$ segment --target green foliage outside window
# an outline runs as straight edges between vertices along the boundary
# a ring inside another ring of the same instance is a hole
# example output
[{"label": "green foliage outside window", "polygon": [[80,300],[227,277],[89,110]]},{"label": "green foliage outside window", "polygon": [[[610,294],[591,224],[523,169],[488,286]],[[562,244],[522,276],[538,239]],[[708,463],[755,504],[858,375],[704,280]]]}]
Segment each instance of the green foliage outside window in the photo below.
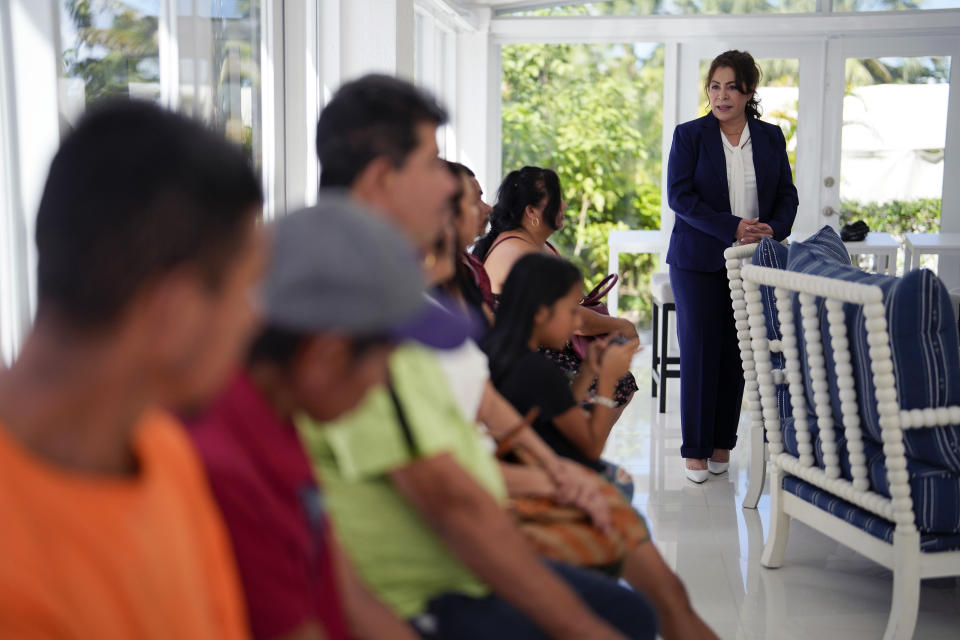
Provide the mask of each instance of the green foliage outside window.
[{"label": "green foliage outside window", "polygon": [[[662,45],[550,45],[533,44],[504,46],[502,55],[503,173],[527,165],[549,167],[558,172],[568,208],[566,226],[554,236],[559,250],[581,268],[590,287],[608,272],[607,236],[612,229],[659,229],[661,207],[660,198],[663,68]],[[635,309],[647,316],[649,309],[648,276],[655,263],[655,256],[623,255],[621,259],[621,309]]]},{"label": "green foliage outside window", "polygon": [[862,203],[848,200],[842,201],[839,221],[841,226],[858,220],[865,221],[871,230],[890,233],[902,240],[903,235],[907,233],[935,233],[940,232],[941,200],[937,198],[925,198],[916,200],[902,201],[896,200],[883,203]]},{"label": "green foliage outside window", "polygon": [[[84,79],[85,101],[88,105],[105,98],[129,97],[131,83],[155,84],[159,92],[158,17],[144,15],[119,0],[64,0],[65,15],[74,23],[77,41],[64,43],[66,47],[63,56],[64,76]],[[103,16],[109,16],[109,24],[103,24]]]}]

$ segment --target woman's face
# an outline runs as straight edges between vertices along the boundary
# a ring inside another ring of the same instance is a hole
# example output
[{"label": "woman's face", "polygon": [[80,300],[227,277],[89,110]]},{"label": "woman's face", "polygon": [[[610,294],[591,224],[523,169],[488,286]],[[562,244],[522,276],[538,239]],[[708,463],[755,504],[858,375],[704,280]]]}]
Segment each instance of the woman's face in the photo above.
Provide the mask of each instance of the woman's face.
[{"label": "woman's face", "polygon": [[544,217],[546,208],[549,202],[549,196],[547,196],[540,204],[537,209],[537,214],[544,223],[547,223],[548,227],[554,231],[552,232],[558,231],[563,228],[565,220],[565,213],[567,209],[567,203],[561,199],[560,205],[556,217],[552,222],[552,224]]},{"label": "woman's face", "polygon": [[477,229],[480,224],[481,210],[479,205],[480,199],[475,180],[467,176],[461,176],[463,194],[457,204],[459,214],[455,219],[456,234],[458,243],[458,251],[463,252],[474,241],[477,235]]},{"label": "woman's face", "polygon": [[450,281],[456,273],[456,232],[452,220],[448,218],[435,240],[430,251],[424,259],[424,278],[429,286],[438,285]]},{"label": "woman's face", "polygon": [[483,192],[479,182],[475,176],[468,179],[475,189],[476,197],[476,203],[479,210],[479,214],[477,222],[478,224],[476,231],[475,236],[480,236],[484,234],[492,211],[492,207],[482,200]]},{"label": "woman's face", "polygon": [[583,296],[582,283],[576,283],[565,296],[561,298],[551,306],[543,319],[536,323],[537,339],[539,346],[559,350],[564,348],[582,324],[579,302]]},{"label": "woman's face", "polygon": [[746,94],[741,93],[738,89],[734,70],[729,67],[718,67],[710,80],[708,92],[712,112],[718,121],[735,123],[745,118],[745,107],[747,103],[754,96],[753,92]]}]

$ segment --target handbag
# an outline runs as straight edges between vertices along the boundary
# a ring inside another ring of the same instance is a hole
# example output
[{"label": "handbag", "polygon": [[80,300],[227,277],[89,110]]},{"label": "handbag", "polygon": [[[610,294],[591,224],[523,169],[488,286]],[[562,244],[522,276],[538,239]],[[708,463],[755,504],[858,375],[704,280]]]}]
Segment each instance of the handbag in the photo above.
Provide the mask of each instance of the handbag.
[{"label": "handbag", "polygon": [[[619,576],[621,564],[628,551],[651,539],[646,522],[615,487],[605,480],[599,484],[599,489],[610,510],[610,530],[605,533],[593,526],[587,513],[576,506],[560,504],[551,498],[541,497],[515,497],[508,500],[507,509],[526,538],[538,554],[556,561],[575,566],[595,568]],[[523,422],[498,439],[497,458],[517,464],[540,467],[535,458],[516,442],[519,432],[528,427],[539,413],[539,409],[532,409],[526,416]]]},{"label": "handbag", "polygon": [[[602,279],[600,283],[589,292],[580,302],[581,306],[600,314],[609,316],[609,310],[602,300],[617,283],[619,279],[618,274],[611,273]],[[603,336],[584,336],[576,335],[571,338],[571,345],[574,351],[581,361],[586,358],[588,348],[590,343],[597,338]]]},{"label": "handbag", "polygon": [[841,238],[843,242],[856,242],[863,241],[866,237],[870,230],[868,225],[862,221],[856,221],[843,226],[840,231]]},{"label": "handbag", "polygon": [[585,512],[573,506],[559,504],[548,498],[517,497],[509,500],[507,507],[520,529],[539,555],[574,566],[612,569],[611,573],[617,573],[616,568],[630,550],[651,538],[645,521],[612,485],[603,483],[600,490],[611,511],[611,527],[609,533],[605,533],[594,527]]}]

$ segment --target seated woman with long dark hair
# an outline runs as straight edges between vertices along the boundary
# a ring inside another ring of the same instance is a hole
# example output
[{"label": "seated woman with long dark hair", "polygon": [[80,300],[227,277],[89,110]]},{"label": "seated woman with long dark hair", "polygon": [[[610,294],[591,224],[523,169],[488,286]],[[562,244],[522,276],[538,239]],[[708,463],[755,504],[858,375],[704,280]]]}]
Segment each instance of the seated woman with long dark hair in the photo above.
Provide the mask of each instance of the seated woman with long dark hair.
[{"label": "seated woman with long dark hair", "polygon": [[[572,384],[562,369],[540,352],[541,348],[562,349],[582,324],[578,301],[583,297],[583,281],[580,271],[572,264],[560,258],[535,253],[521,257],[514,266],[504,285],[494,327],[481,343],[490,360],[491,378],[496,388],[522,415],[534,407],[541,409],[533,427],[557,453],[601,472],[609,473],[613,465],[599,459],[613,424],[610,416],[616,404],[612,398],[617,382],[628,370],[637,344],[620,336],[593,342]],[[580,408],[593,381],[597,388],[590,413]]]},{"label": "seated woman with long dark hair", "polygon": [[[542,347],[555,348],[569,340],[580,323],[577,307],[583,292],[582,276],[575,266],[561,258],[532,253],[519,259],[505,282],[494,327],[482,343],[490,362],[491,378],[497,390],[522,414],[537,407],[540,411],[533,424],[535,430],[557,453],[599,471],[614,466],[599,459],[609,431],[610,395],[619,377],[627,370],[635,348],[634,342],[614,338],[593,342],[576,381],[570,385],[562,369],[537,350]],[[623,551],[621,577],[651,598],[661,618],[663,636],[669,640],[715,640],[716,636],[693,609],[680,580],[667,566],[649,537],[629,539]],[[619,499],[612,502],[614,523],[619,527],[632,518],[640,518]],[[598,400],[589,414],[581,408],[580,401],[595,376],[597,380]],[[509,485],[512,478],[509,466],[503,466]]]},{"label": "seated woman with long dark hair", "polygon": [[[652,542],[645,522],[622,494],[592,470],[603,465],[584,466],[560,456],[529,428],[517,426],[525,424],[512,401],[501,396],[487,378],[487,359],[469,339],[461,347],[433,352],[446,374],[450,388],[464,416],[483,425],[499,444],[500,468],[511,500],[508,509],[537,553],[556,562],[611,572],[651,599],[661,620],[663,636],[668,640],[716,640],[715,636],[693,609],[681,580],[671,571]],[[455,265],[463,249],[451,240],[463,232],[458,223],[469,222],[469,211],[466,219],[454,215],[453,228],[441,235],[427,277],[431,284],[444,283],[437,288],[450,294],[456,287]],[[628,363],[631,346],[610,347],[600,363],[602,344],[598,343],[583,369],[611,373],[611,383],[627,364],[614,362],[615,356]],[[547,292],[546,299],[567,294],[569,289],[583,288],[577,268],[556,258],[543,257],[567,273],[554,278],[560,285]],[[570,388],[562,371],[539,353],[528,350],[530,356],[553,369],[552,389],[570,395]],[[557,326],[550,336],[563,340],[572,330]],[[548,303],[553,307],[577,305],[570,295],[568,301]],[[542,396],[537,396],[534,406],[543,407]],[[573,316],[566,307],[556,315]],[[571,422],[562,415],[558,419],[562,425]],[[571,399],[573,411],[583,413]],[[452,311],[464,310],[457,301]],[[548,270],[544,276],[558,276]]]},{"label": "seated woman with long dark hair", "polygon": [[[548,239],[563,227],[566,207],[558,176],[553,170],[529,166],[511,172],[505,177],[498,190],[497,199],[490,217],[490,230],[474,244],[473,254],[482,261],[489,278],[493,294],[498,298],[507,277],[517,260],[529,254],[559,255]],[[627,320],[604,315],[579,306],[577,312],[581,318],[576,334],[590,336],[619,333],[639,343],[635,326]],[[609,396],[617,404],[608,416],[611,428],[638,387],[632,374],[626,370]],[[572,379],[576,375],[582,361],[569,342],[547,350],[543,353],[563,368]]]},{"label": "seated woman with long dark hair", "polygon": [[437,285],[437,290],[446,296],[460,310],[483,325],[476,335],[479,339],[493,323],[494,302],[489,280],[481,262],[466,250],[477,238],[479,225],[486,218],[488,207],[482,202],[477,181],[470,169],[459,163],[446,161],[447,168],[456,179],[459,187],[450,200],[455,248],[455,273],[450,279]]}]

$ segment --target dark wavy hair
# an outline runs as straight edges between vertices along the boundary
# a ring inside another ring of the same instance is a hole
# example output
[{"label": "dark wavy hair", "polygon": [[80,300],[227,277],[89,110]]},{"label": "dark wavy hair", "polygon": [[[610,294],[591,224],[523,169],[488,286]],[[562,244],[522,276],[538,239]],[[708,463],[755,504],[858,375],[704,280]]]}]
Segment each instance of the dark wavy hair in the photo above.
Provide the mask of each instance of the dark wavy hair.
[{"label": "dark wavy hair", "polygon": [[704,84],[704,90],[709,100],[709,88],[711,80],[718,68],[726,67],[732,69],[735,75],[735,80],[738,90],[745,95],[750,93],[754,94],[745,106],[745,112],[748,118],[759,118],[762,113],[758,98],[755,92],[762,76],[762,72],[751,54],[745,51],[729,50],[717,56],[712,62]]},{"label": "dark wavy hair", "polygon": [[491,370],[491,378],[495,385],[499,383],[519,357],[528,350],[528,344],[532,334],[535,315],[541,307],[550,307],[569,292],[576,285],[583,282],[582,274],[577,267],[565,259],[538,253],[525,255],[516,262],[504,284],[494,326],[483,340],[481,346],[488,356]]},{"label": "dark wavy hair", "polygon": [[474,245],[473,254],[482,260],[499,234],[521,227],[526,206],[538,206],[546,199],[546,204],[542,216],[543,222],[555,230],[558,229],[556,222],[562,199],[559,179],[554,170],[530,166],[526,166],[519,170],[511,171],[502,182],[498,190],[496,203],[490,215],[490,229]]},{"label": "dark wavy hair", "polygon": [[394,167],[401,168],[410,154],[419,144],[417,126],[422,123],[429,123],[439,126],[447,122],[449,116],[432,95],[403,80],[384,75],[371,74],[343,85],[323,110],[318,121],[316,135],[316,148],[321,167],[320,187],[350,187],[367,166],[380,155],[389,158]]},{"label": "dark wavy hair", "polygon": [[[453,247],[455,266],[455,275],[449,282],[440,284],[440,288],[451,292],[455,289],[460,291],[467,303],[478,310],[482,308],[483,296],[469,269],[458,253],[461,241],[469,241],[473,238],[461,238],[457,237]],[[464,194],[463,181],[474,176],[473,172],[463,164],[446,160],[445,165],[452,176],[456,178],[458,188],[449,200],[454,220],[459,220],[464,215],[460,208],[460,201]]]},{"label": "dark wavy hair", "polygon": [[36,220],[38,317],[52,312],[79,329],[101,329],[113,323],[143,288],[159,277],[184,265],[198,268],[212,290],[218,290],[242,248],[247,228],[263,201],[259,179],[241,149],[196,121],[144,101],[113,99],[92,107],[70,135],[65,137],[50,166]]}]

